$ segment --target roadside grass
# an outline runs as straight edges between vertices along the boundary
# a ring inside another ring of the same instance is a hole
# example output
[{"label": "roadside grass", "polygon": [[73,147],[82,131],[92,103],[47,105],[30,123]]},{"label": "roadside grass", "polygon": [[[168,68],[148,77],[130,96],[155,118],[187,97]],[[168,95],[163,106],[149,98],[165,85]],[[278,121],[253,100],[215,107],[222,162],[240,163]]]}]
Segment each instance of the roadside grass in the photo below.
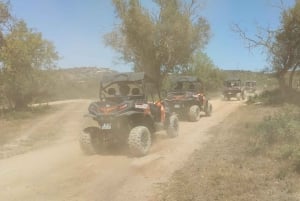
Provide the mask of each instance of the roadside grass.
[{"label": "roadside grass", "polygon": [[263,93],[248,100],[248,104],[259,102],[266,106],[273,106],[279,107],[278,111],[272,115],[265,115],[263,121],[254,126],[254,130],[250,140],[252,147],[252,153],[263,154],[269,155],[271,157],[285,162],[285,165],[282,167],[281,172],[278,176],[281,178],[290,171],[295,171],[300,173],[300,146],[299,148],[300,140],[300,92],[294,89],[290,89],[286,91],[282,91],[278,89],[275,89],[270,91],[264,91]]},{"label": "roadside grass", "polygon": [[17,120],[28,119],[36,117],[42,115],[47,114],[56,110],[55,107],[51,106],[46,104],[47,105],[38,105],[33,107],[29,107],[23,110],[19,111],[12,110],[8,109],[1,109],[0,112],[0,119],[9,121],[13,120]]},{"label": "roadside grass", "polygon": [[22,111],[18,111],[6,110],[2,109],[0,113],[0,150],[1,152],[1,147],[15,139],[21,136],[23,132],[19,132],[22,131],[24,125],[30,124],[34,124],[35,120],[37,120],[42,117],[50,114],[53,113],[59,109],[58,106],[42,105],[38,105],[38,106],[27,108],[28,109]]},{"label": "roadside grass", "polygon": [[276,88],[277,89],[263,91],[260,95],[256,95],[252,97],[249,98],[247,102],[249,104],[260,102],[264,103],[266,105],[276,106],[277,105],[290,104],[298,106],[300,106],[300,91],[298,91],[294,89],[288,89],[285,91],[281,91],[280,89]]},{"label": "roadside grass", "polygon": [[273,115],[265,116],[262,122],[260,122],[254,127],[252,132],[250,132],[250,144],[251,148],[250,153],[255,154],[264,154],[275,160],[284,161],[285,165],[281,171],[280,177],[287,174],[290,170],[300,173],[300,146],[299,148],[300,140],[300,108],[296,106],[290,105],[284,105],[276,112]]},{"label": "roadside grass", "polygon": [[300,141],[299,137],[300,133],[300,110],[298,106],[292,105],[276,106],[254,105],[242,106],[241,109],[228,117],[220,124],[211,130],[212,138],[205,146],[198,150],[196,150],[183,168],[177,171],[167,183],[159,185],[158,189],[159,193],[154,200],[167,201],[211,201],[215,200],[238,201],[251,201],[255,200],[272,201],[284,201],[282,200],[295,201],[300,199],[300,187],[299,183],[300,175],[300,151],[299,147]]}]

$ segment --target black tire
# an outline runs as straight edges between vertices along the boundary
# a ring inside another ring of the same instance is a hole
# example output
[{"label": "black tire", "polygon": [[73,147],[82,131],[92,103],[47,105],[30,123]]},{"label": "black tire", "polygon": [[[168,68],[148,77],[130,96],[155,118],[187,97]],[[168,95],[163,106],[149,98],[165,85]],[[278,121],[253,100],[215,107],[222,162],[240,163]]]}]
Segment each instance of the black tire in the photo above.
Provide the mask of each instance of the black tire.
[{"label": "black tire", "polygon": [[190,121],[195,122],[199,120],[200,118],[200,107],[198,105],[194,105],[190,107],[189,112],[189,119]]},{"label": "black tire", "polygon": [[128,139],[128,144],[129,150],[133,156],[142,156],[146,155],[149,151],[151,146],[151,136],[150,132],[148,128],[144,126],[138,126],[131,129]]},{"label": "black tire", "polygon": [[212,104],[211,103],[207,103],[207,105],[205,111],[205,115],[207,116],[211,116],[212,110]]},{"label": "black tire", "polygon": [[100,132],[99,128],[95,127],[87,127],[80,133],[79,140],[80,146],[82,150],[84,153],[89,155],[96,154],[99,147],[98,134],[99,136]]},{"label": "black tire", "polygon": [[170,138],[174,138],[178,136],[179,132],[179,121],[177,115],[174,114],[170,116],[169,120],[169,124],[167,130],[167,134]]}]

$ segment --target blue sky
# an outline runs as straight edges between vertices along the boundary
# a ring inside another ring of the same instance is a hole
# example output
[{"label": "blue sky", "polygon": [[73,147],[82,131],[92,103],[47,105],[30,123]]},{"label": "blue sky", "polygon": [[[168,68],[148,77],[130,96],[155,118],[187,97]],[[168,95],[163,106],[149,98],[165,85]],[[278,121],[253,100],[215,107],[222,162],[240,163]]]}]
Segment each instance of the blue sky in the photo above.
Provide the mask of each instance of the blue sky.
[{"label": "blue sky", "polygon": [[[62,68],[88,66],[106,67],[120,71],[130,71],[131,67],[119,60],[119,55],[112,49],[104,45],[102,37],[104,34],[110,32],[118,21],[114,12],[114,8],[109,0],[15,0],[11,0],[12,11],[16,17],[24,19],[29,27],[39,32],[42,32],[44,38],[53,42],[61,58],[58,62],[58,66]],[[280,5],[280,0],[206,0],[201,15],[205,17],[211,26],[212,36],[205,50],[215,65],[222,69],[254,70],[257,71],[261,70],[267,66],[266,59],[266,55],[262,54],[261,50],[254,50],[250,52],[245,47],[245,42],[239,37],[237,33],[232,32],[230,26],[235,23],[240,25],[248,34],[252,35],[257,32],[256,26],[276,28],[280,20],[280,9],[273,5]],[[289,6],[294,4],[294,0],[284,0],[284,5]],[[143,0],[143,4],[147,6],[151,5],[150,0]]]}]

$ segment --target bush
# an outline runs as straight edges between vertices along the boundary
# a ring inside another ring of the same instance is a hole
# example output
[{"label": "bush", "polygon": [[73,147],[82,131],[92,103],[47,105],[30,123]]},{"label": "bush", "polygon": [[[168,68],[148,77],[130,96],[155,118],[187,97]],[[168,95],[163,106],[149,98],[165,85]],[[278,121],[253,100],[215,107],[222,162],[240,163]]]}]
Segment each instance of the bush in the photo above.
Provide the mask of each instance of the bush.
[{"label": "bush", "polygon": [[283,91],[279,89],[275,89],[275,90],[268,91],[264,91],[261,95],[256,98],[256,100],[258,100],[266,104],[271,105],[278,105],[286,103],[300,106],[300,101],[299,103],[300,97],[300,92],[292,89],[287,89],[284,91]]},{"label": "bush", "polygon": [[250,140],[251,149],[253,153],[262,153],[269,154],[273,157],[280,160],[285,160],[289,161],[290,165],[294,167],[295,171],[300,172],[300,150],[299,146],[300,142],[300,108],[296,106],[290,105],[284,105],[279,111],[272,115],[265,117],[263,121],[254,127],[253,133],[252,140]]}]

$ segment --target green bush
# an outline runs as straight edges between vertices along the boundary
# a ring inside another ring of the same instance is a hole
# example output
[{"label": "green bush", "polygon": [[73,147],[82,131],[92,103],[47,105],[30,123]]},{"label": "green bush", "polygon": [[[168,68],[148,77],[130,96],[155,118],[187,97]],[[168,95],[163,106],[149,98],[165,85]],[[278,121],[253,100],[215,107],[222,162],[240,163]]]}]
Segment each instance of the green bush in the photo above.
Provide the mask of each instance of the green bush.
[{"label": "green bush", "polygon": [[267,91],[269,90],[263,92],[260,96],[256,97],[256,101],[260,101],[266,104],[271,105],[278,105],[286,103],[300,106],[300,92],[292,89],[286,89],[286,91],[283,91],[279,89],[274,89],[274,90]]},{"label": "green bush", "polygon": [[294,169],[296,172],[300,173],[300,148],[299,148],[293,152],[292,158]]},{"label": "green bush", "polygon": [[300,146],[299,148],[300,140],[300,108],[296,106],[290,105],[284,105],[279,111],[272,115],[266,116],[263,121],[254,127],[253,133],[252,140],[250,141],[252,153],[264,153],[270,155],[270,156],[280,160],[287,160],[291,166],[293,166],[295,170],[300,173]]},{"label": "green bush", "polygon": [[300,111],[298,107],[293,106],[289,105],[286,105],[282,108],[272,116],[267,116],[262,123],[257,126],[257,132],[261,134],[260,135],[263,141],[269,144],[275,143],[280,141],[281,142],[294,142],[295,140],[299,140],[300,122]]}]

